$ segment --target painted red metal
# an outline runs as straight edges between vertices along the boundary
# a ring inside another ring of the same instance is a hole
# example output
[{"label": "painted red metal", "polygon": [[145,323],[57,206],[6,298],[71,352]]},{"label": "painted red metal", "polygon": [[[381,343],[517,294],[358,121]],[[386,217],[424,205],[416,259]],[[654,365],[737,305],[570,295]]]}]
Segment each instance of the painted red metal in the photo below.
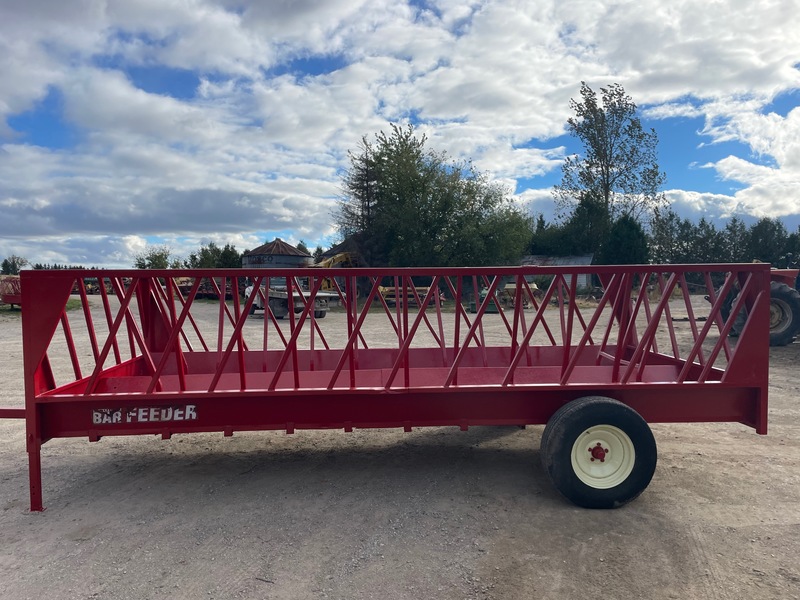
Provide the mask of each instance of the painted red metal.
[{"label": "painted red metal", "polygon": [[592,455],[591,461],[598,460],[603,463],[605,458],[609,451],[609,450],[602,447],[602,445],[599,441],[594,448],[590,447],[588,450]]},{"label": "painted red metal", "polygon": [[800,269],[773,269],[771,272],[771,276],[773,280],[787,285],[791,288],[795,288],[798,278],[800,275]]},{"label": "painted red metal", "polygon": [[[423,269],[260,269],[178,271],[27,271],[23,273],[23,329],[26,408],[0,409],[0,417],[26,417],[31,510],[43,510],[40,449],[51,438],[86,437],[93,442],[110,435],[160,434],[163,438],[189,432],[221,432],[333,428],[452,426],[544,424],[562,404],[587,395],[605,395],[629,404],[649,422],[738,422],[767,433],[769,264],[722,265]],[[263,316],[248,315],[256,294],[243,301],[236,293],[226,302],[223,289],[240,289],[244,278],[251,279],[256,290],[268,285],[286,288],[290,305],[299,297],[304,310],[281,320],[267,307]],[[735,280],[741,289],[731,312],[747,311],[747,322],[735,343],[727,338],[733,318],[723,323],[719,309]],[[324,280],[333,282],[341,304],[320,319],[314,301]],[[587,273],[603,283],[603,292],[593,299],[577,287],[578,275]],[[521,301],[502,308],[495,292],[510,286]],[[388,305],[378,287],[397,287],[395,296],[416,300]],[[198,300],[199,289],[215,288],[217,300]],[[484,287],[488,292],[472,314],[467,307]],[[81,310],[66,311],[70,297],[81,300]],[[55,363],[70,365],[70,377],[52,367]],[[88,280],[100,294],[87,294]],[[355,298],[355,290],[367,290],[365,297]]]},{"label": "painted red metal", "polygon": [[7,276],[0,276],[0,301],[13,307],[14,305],[21,306],[21,284],[19,276]]}]

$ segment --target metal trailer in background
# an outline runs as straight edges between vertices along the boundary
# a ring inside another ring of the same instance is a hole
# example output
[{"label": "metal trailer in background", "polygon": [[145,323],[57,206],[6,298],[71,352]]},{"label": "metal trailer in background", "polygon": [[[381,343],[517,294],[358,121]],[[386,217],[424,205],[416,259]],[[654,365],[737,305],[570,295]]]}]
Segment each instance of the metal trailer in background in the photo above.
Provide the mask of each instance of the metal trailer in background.
[{"label": "metal trailer in background", "polygon": [[15,305],[21,307],[22,298],[21,293],[21,284],[19,276],[13,275],[4,275],[0,277],[0,303],[8,304],[13,308]]},{"label": "metal trailer in background", "polygon": [[[0,409],[0,416],[26,419],[31,511],[42,511],[41,446],[53,438],[84,437],[91,441],[118,435],[159,435],[165,440],[176,434],[262,430],[388,428],[546,425],[540,446],[544,469],[563,496],[583,507],[619,507],[646,489],[656,466],[656,442],[647,423],[733,422],[767,432],[769,264],[681,265],[417,269],[322,269],[155,271],[69,270],[23,272],[23,326],[25,406]],[[238,289],[241,278],[250,278],[258,289],[267,278],[283,277],[290,300],[298,297],[306,308],[279,321],[268,307],[262,319],[249,315],[254,297],[197,301],[201,284]],[[315,299],[324,280],[334,281],[342,306],[323,320],[315,318]],[[737,340],[727,337],[734,319],[723,320],[719,311],[734,283],[740,290],[730,311],[746,313],[746,322]],[[532,298],[489,314],[500,285]],[[393,285],[397,296],[416,294],[422,280],[428,282],[426,297],[389,306],[378,289]],[[581,299],[577,288],[578,274],[588,274],[603,283],[600,298]],[[81,309],[65,310],[75,284]],[[96,277],[100,295],[88,296],[85,280]],[[471,314],[467,307],[483,288],[489,291]],[[353,293],[357,283],[370,282],[364,299]],[[540,291],[534,296],[530,282],[537,281]]]}]

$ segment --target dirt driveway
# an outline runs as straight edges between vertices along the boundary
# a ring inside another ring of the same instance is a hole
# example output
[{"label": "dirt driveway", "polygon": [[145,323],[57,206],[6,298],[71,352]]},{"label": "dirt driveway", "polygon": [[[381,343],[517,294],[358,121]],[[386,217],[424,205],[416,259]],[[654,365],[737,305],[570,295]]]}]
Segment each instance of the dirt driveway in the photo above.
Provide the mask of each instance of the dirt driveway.
[{"label": "dirt driveway", "polygon": [[[29,513],[23,421],[0,421],[0,599],[225,599],[229,598],[448,599],[799,599],[800,595],[800,343],[771,350],[770,435],[763,437],[740,425],[654,425],[660,460],[651,486],[638,500],[617,511],[588,511],[570,505],[551,487],[540,467],[538,446],[542,428],[434,428],[405,433],[393,430],[342,432],[297,431],[293,436],[280,432],[175,436],[166,442],[152,437],[57,440],[44,445],[45,513]],[[0,382],[3,406],[23,404],[22,354],[19,317],[0,315]]]}]

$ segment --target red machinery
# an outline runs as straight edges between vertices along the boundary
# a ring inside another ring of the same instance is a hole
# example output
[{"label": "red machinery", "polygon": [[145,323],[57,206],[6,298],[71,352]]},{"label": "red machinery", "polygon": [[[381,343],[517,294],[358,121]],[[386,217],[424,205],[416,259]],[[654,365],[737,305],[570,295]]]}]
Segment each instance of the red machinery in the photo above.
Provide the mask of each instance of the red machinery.
[{"label": "red machinery", "polygon": [[[648,485],[656,464],[656,446],[648,422],[738,422],[767,433],[769,264],[730,265],[420,269],[249,269],[181,271],[25,271],[23,323],[25,408],[0,409],[0,417],[26,418],[31,510],[42,510],[40,446],[52,438],[156,434],[167,440],[172,434],[296,429],[455,426],[547,424],[540,449],[545,469],[561,493],[581,507],[616,507],[632,500]],[[248,315],[255,297],[195,301],[202,286],[237,289],[242,278],[251,278],[257,291],[280,280],[290,296],[299,295],[306,309],[279,319],[268,308],[263,317]],[[722,320],[719,309],[735,281],[740,290],[731,313],[747,312],[747,321],[737,341],[727,339],[733,319]],[[341,304],[323,320],[314,318],[314,301],[325,279],[333,282]],[[427,286],[426,297],[389,307],[378,289],[393,285],[401,296]],[[489,314],[501,285],[530,301]],[[577,276],[588,273],[604,283],[600,298],[581,299]],[[83,309],[67,312],[66,305],[75,284]],[[463,305],[487,290],[473,315]],[[89,296],[85,281],[96,278],[100,295]],[[71,364],[68,372],[52,365]],[[534,278],[541,291],[532,294]],[[369,290],[357,299],[356,289]]]},{"label": "red machinery", "polygon": [[13,275],[0,276],[0,299],[3,303],[11,305],[12,309],[16,305],[21,307],[21,286],[19,276]]}]

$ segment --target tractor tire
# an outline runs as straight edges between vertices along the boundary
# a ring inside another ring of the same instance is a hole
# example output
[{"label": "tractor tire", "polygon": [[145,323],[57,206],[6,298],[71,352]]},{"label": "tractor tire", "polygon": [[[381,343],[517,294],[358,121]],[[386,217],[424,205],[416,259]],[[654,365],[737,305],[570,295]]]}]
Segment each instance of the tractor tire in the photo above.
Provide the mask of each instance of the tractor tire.
[{"label": "tractor tire", "polygon": [[541,458],[544,469],[556,488],[564,497],[580,507],[601,509],[618,508],[638,497],[650,483],[657,463],[657,451],[655,439],[648,425],[636,411],[622,403],[607,397],[591,396],[575,400],[561,407],[548,421],[541,440]]},{"label": "tractor tire", "polygon": [[[720,314],[722,318],[723,322],[727,322],[730,315],[732,309],[733,303],[738,294],[738,293],[735,289],[731,289],[728,293],[720,308]],[[717,289],[717,294],[719,291]]]},{"label": "tractor tire", "polygon": [[[796,290],[783,283],[773,281],[770,285],[770,326],[769,342],[770,346],[784,346],[792,343],[800,332],[800,293]],[[737,315],[730,334],[738,337],[743,329],[747,319],[746,309],[741,309]],[[728,303],[727,314],[723,305],[720,312],[725,320],[729,317],[730,309],[738,294]]]},{"label": "tractor tire", "polygon": [[800,331],[800,293],[796,290],[783,283],[771,282],[770,293],[770,346],[782,346],[792,343]]}]

